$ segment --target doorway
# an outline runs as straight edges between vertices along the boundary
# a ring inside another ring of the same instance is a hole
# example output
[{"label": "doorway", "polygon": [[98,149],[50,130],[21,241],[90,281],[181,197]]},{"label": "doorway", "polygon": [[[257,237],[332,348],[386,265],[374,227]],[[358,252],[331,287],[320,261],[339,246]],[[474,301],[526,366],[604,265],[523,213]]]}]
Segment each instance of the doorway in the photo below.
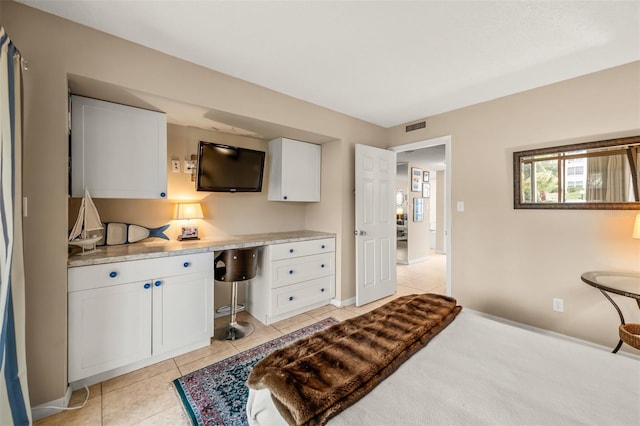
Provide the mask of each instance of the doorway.
[{"label": "doorway", "polygon": [[451,294],[451,276],[449,256],[450,249],[451,185],[451,136],[441,137],[389,148],[397,153],[396,212],[397,242],[397,277],[399,286],[405,285],[413,289]]}]

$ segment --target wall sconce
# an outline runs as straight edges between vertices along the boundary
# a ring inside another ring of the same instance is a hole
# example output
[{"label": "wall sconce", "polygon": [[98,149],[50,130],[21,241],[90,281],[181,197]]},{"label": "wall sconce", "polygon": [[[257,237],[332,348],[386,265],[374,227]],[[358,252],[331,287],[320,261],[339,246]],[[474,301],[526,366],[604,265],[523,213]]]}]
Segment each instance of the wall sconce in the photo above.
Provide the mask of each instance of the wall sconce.
[{"label": "wall sconce", "polygon": [[635,220],[634,226],[632,234],[632,238],[636,239],[640,239],[640,214],[637,214]]},{"label": "wall sconce", "polygon": [[199,240],[197,226],[190,223],[190,219],[203,219],[204,217],[200,203],[181,203],[176,205],[174,219],[179,220],[185,220],[186,222],[181,228],[181,233],[178,237],[178,240]]}]

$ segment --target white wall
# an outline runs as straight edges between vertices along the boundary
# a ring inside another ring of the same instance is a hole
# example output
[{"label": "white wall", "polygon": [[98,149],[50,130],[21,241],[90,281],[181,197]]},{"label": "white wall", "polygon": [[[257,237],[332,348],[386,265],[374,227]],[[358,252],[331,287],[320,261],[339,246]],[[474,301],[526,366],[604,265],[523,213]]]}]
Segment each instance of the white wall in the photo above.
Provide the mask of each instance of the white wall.
[{"label": "white wall", "polygon": [[[590,270],[640,270],[640,241],[631,238],[632,225],[637,211],[561,210],[513,210],[512,155],[515,151],[640,134],[640,61],[622,66],[435,116],[426,118],[426,129],[405,133],[403,125],[390,129],[392,147],[451,134],[452,156],[448,169],[452,176],[452,225],[451,246],[448,250],[452,271],[452,292],[462,306],[613,347],[617,341],[618,316],[609,303],[598,291],[580,281],[580,274]],[[633,299],[614,297],[625,310],[628,322],[640,322],[640,312]],[[557,313],[552,310],[552,298],[564,298],[565,313]],[[456,201],[465,201],[465,212],[455,212]]]}]

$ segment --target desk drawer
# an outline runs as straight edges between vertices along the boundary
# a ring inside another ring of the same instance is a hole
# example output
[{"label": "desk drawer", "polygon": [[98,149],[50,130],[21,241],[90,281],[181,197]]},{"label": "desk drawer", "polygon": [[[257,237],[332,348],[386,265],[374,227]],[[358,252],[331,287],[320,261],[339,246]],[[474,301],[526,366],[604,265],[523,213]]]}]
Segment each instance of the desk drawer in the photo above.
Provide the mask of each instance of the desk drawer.
[{"label": "desk drawer", "polygon": [[276,316],[319,302],[331,299],[334,295],[334,276],[328,276],[272,290],[272,316]]},{"label": "desk drawer", "polygon": [[335,274],[335,254],[333,253],[327,253],[290,259],[275,261],[272,264],[272,288],[276,288],[295,283],[325,276]]},{"label": "desk drawer", "polygon": [[272,260],[288,259],[327,252],[335,252],[335,238],[329,238],[325,239],[321,239],[295,242],[271,245],[271,252]]},{"label": "desk drawer", "polygon": [[109,286],[164,277],[200,272],[208,272],[213,270],[213,257],[211,253],[199,253],[190,255],[170,256],[157,258],[78,267],[68,268],[68,292]]}]

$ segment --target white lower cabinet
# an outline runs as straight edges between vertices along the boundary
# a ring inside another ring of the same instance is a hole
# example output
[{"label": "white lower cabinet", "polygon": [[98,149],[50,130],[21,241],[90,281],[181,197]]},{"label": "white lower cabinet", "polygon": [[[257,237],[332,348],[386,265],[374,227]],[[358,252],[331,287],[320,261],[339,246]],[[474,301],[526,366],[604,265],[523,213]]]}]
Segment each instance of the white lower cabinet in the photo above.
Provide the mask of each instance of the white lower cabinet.
[{"label": "white lower cabinet", "polygon": [[331,238],[269,245],[263,248],[262,257],[256,278],[249,283],[247,307],[249,313],[264,324],[270,324],[321,306],[328,304],[335,295],[335,239]]},{"label": "white lower cabinet", "polygon": [[199,346],[207,346],[213,333],[213,257],[210,252],[192,255],[172,256],[154,259],[70,268],[68,272],[68,326],[69,330],[68,373],[70,383],[163,354],[185,352]]}]

